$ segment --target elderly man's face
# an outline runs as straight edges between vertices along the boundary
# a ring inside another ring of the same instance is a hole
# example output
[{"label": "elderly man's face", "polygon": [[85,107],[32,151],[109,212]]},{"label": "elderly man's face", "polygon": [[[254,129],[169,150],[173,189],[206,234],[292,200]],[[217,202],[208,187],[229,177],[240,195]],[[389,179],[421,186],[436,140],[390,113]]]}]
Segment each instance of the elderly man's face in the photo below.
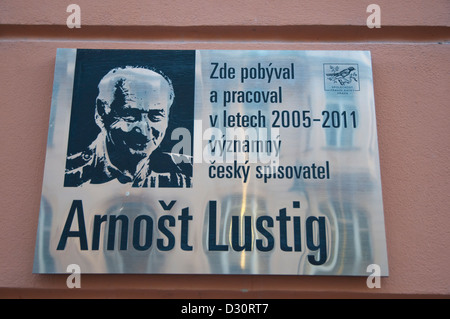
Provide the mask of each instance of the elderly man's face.
[{"label": "elderly man's face", "polygon": [[169,101],[169,85],[163,77],[155,73],[152,77],[147,79],[137,78],[127,78],[119,80],[115,86],[114,99],[110,106],[111,110],[108,115],[109,121],[105,124],[110,140],[119,152],[124,152],[144,158],[151,153],[160,145],[168,125]]}]

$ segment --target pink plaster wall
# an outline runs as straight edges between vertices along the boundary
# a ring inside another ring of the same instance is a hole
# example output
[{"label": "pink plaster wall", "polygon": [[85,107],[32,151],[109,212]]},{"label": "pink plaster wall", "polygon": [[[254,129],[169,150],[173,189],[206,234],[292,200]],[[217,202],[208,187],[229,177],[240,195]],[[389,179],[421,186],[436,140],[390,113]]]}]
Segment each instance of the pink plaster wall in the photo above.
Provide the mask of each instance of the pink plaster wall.
[{"label": "pink plaster wall", "polygon": [[[450,296],[449,252],[450,234],[450,175],[448,164],[450,157],[450,114],[449,107],[450,59],[450,3],[446,1],[377,1],[382,10],[382,29],[375,30],[365,27],[367,1],[206,1],[109,1],[17,1],[3,0],[0,4],[0,75],[1,79],[0,134],[1,217],[0,230],[0,297],[210,297],[255,297],[278,298],[301,297],[347,297]],[[325,50],[371,50],[372,57],[389,265],[390,276],[382,279],[380,289],[367,289],[365,277],[252,276],[181,275],[83,275],[81,290],[67,289],[65,275],[33,275],[32,271],[52,89],[55,54],[57,47],[88,48],[158,49],[260,49]],[[82,8],[82,29],[69,29],[65,26],[67,5],[75,2]],[[163,27],[178,27],[168,32]]]},{"label": "pink plaster wall", "polygon": [[366,25],[366,9],[369,4],[375,3],[383,8],[382,21],[385,26],[441,26],[450,24],[448,13],[450,5],[447,0],[420,0],[400,1],[380,0],[376,1],[366,0],[341,0],[337,1],[323,0],[310,1],[306,0],[280,0],[276,1],[264,0],[229,0],[225,1],[183,0],[159,1],[137,0],[120,1],[116,0],[100,1],[79,0],[75,1],[42,0],[38,1],[10,0],[2,0],[0,16],[0,23],[5,24],[36,25],[56,25],[65,24],[67,15],[60,13],[65,13],[67,6],[72,3],[78,4],[83,10],[83,25],[136,26],[228,26],[232,25],[243,26],[316,25]]}]

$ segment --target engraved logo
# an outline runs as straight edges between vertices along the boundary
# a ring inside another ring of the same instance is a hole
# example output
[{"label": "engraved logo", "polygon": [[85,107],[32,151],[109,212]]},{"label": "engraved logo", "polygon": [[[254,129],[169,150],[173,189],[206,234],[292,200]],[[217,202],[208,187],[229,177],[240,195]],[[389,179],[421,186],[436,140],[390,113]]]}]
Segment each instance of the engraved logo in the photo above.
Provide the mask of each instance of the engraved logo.
[{"label": "engraved logo", "polygon": [[339,63],[333,64],[329,63],[325,63],[323,67],[324,77],[324,87],[325,91],[334,91],[338,92],[353,91],[360,91],[359,78],[359,69],[357,64],[345,64]]}]

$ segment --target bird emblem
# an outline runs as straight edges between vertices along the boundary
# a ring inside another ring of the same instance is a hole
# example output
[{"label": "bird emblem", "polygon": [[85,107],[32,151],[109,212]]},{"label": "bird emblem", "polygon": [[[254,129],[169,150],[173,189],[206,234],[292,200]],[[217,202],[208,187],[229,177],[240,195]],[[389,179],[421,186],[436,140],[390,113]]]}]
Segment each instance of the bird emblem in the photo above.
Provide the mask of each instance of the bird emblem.
[{"label": "bird emblem", "polygon": [[353,80],[357,81],[357,76],[356,72],[352,72],[356,70],[355,69],[354,67],[349,67],[340,71],[339,72],[339,67],[337,66],[334,68],[330,66],[331,70],[332,68],[332,73],[328,73],[325,75],[329,78],[327,79],[334,82],[338,82],[342,85],[349,84]]}]

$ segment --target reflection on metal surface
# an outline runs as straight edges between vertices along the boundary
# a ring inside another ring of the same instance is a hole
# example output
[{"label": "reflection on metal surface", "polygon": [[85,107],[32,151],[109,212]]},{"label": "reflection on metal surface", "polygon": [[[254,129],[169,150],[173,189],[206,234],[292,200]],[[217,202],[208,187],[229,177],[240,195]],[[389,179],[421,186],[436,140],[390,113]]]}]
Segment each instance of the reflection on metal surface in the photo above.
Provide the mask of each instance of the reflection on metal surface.
[{"label": "reflection on metal surface", "polygon": [[[211,210],[211,205],[205,213],[204,230],[203,247],[209,263],[212,273],[237,274],[246,274],[271,273],[270,268],[270,258],[272,251],[259,252],[255,246],[256,240],[263,241],[267,241],[255,228],[254,221],[261,216],[266,216],[267,212],[265,200],[256,196],[247,194],[244,192],[241,194],[233,194],[223,197],[220,201],[220,207],[215,207],[216,217],[216,222],[211,221],[208,214]],[[211,251],[212,243],[208,242],[211,238],[210,227],[211,224],[216,226],[217,233],[212,237],[218,240],[214,242],[222,250]],[[245,205],[246,210],[241,207]]]},{"label": "reflection on metal surface", "polygon": [[[371,60],[369,51],[164,51],[59,49],[57,54],[44,179],[33,271],[37,273],[64,273],[68,264],[78,264],[83,273],[165,273],[347,275],[367,276],[366,269],[369,264],[379,264],[383,276],[388,275]],[[110,86],[111,102],[99,102],[97,86],[103,76],[115,68],[128,65],[161,71],[158,81],[173,85],[175,99],[166,108],[150,106],[164,104],[165,93],[138,77],[119,79]],[[94,165],[97,156],[88,149],[99,133],[98,119],[105,127],[102,158],[108,165]],[[83,174],[82,183],[64,184],[66,171]],[[156,146],[146,153],[147,136],[154,136]],[[118,140],[127,146],[126,152],[114,153]],[[153,104],[147,90],[151,87],[159,99]],[[116,144],[110,145],[111,135]]]}]

